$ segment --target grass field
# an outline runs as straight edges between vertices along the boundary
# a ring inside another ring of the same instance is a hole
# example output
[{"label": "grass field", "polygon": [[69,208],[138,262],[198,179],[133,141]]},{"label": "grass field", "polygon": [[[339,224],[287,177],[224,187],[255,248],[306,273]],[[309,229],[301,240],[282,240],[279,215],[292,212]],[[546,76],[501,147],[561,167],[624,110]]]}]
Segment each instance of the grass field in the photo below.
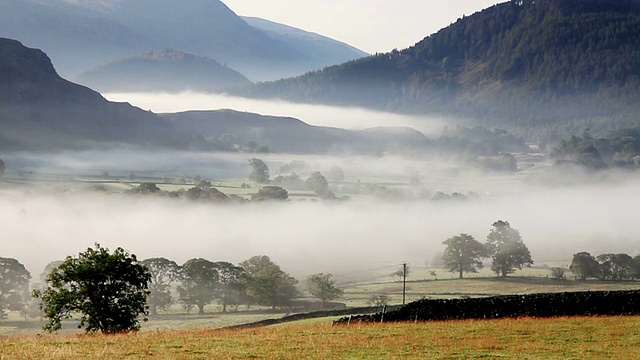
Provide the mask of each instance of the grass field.
[{"label": "grass field", "polygon": [[74,336],[10,337],[0,339],[0,359],[209,359],[465,359],[470,358],[549,359],[640,359],[640,317],[579,317],[573,318],[534,319],[529,318],[500,320],[383,324],[352,324],[348,326],[332,326],[328,320],[240,330],[161,331],[117,336],[88,335]]}]

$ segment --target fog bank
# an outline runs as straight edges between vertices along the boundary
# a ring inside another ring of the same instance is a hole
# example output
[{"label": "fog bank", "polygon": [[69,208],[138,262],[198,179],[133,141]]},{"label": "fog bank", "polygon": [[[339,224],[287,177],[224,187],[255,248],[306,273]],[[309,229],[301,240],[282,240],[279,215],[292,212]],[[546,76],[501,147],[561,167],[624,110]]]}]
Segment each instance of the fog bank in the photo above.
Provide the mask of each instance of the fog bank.
[{"label": "fog bank", "polygon": [[277,100],[260,100],[235,97],[226,95],[185,92],[179,94],[157,93],[107,93],[103,94],[109,101],[127,102],[135,106],[158,113],[170,113],[194,110],[211,110],[228,109],[274,116],[293,117],[312,125],[333,127],[356,130],[381,126],[404,126],[414,128],[428,135],[440,134],[446,125],[443,119],[431,117],[415,117],[390,113],[373,111],[361,108],[347,108],[323,105],[301,104]]},{"label": "fog bank", "polygon": [[416,266],[423,265],[444,249],[441,243],[449,237],[467,232],[483,243],[492,223],[499,219],[507,220],[520,232],[537,265],[550,261],[570,261],[573,253],[586,250],[595,255],[607,252],[626,252],[633,256],[640,251],[638,240],[640,203],[637,191],[639,183],[636,179],[613,186],[594,185],[523,192],[514,196],[461,202],[404,202],[392,203],[363,200],[340,203],[296,202],[277,204],[215,205],[176,200],[97,194],[84,195],[72,194],[63,195],[5,194],[0,199],[0,215],[4,219],[2,256],[15,258],[24,263],[36,279],[46,263],[76,254],[97,242],[110,248],[123,247],[142,259],[150,257],[166,257],[181,263],[191,258],[200,257],[215,261],[239,262],[258,254],[267,254],[284,269],[301,279],[312,273],[352,274],[367,269],[381,269],[395,266],[405,261]]}]

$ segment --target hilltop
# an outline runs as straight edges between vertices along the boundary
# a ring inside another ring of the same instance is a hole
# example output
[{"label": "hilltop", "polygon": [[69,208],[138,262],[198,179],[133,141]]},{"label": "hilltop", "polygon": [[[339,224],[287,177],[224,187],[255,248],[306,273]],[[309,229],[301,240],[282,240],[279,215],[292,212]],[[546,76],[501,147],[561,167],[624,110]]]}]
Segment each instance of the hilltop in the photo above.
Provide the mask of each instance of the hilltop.
[{"label": "hilltop", "polygon": [[228,87],[247,85],[251,82],[240,73],[208,58],[173,50],[167,50],[160,52],[150,52],[142,55],[132,56],[100,66],[84,72],[75,80],[101,92],[179,92],[184,91],[207,92],[216,92]]}]

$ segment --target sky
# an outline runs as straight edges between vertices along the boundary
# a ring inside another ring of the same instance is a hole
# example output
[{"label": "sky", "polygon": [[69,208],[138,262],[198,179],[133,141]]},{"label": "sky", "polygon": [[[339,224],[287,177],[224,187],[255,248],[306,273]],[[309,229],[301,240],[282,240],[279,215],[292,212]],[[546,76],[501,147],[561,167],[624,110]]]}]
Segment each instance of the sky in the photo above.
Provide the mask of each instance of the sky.
[{"label": "sky", "polygon": [[426,37],[451,24],[464,15],[469,15],[506,0],[355,0],[222,0],[232,11],[241,16],[258,17],[320,34],[346,43],[369,53],[387,52],[395,48],[403,49],[413,45]]}]

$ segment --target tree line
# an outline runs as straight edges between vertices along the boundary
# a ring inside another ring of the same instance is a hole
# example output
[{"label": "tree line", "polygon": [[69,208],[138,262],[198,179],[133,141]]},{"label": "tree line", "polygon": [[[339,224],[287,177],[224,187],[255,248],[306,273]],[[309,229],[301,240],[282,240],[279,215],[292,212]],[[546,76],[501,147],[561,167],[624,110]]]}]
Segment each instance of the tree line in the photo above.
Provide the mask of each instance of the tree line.
[{"label": "tree line", "polygon": [[576,277],[581,280],[586,280],[592,278],[608,281],[633,280],[640,279],[640,254],[633,257],[624,253],[615,254],[609,253],[602,254],[595,257],[587,252],[581,252],[574,254],[571,264],[569,268]]},{"label": "tree line", "polygon": [[[236,265],[225,261],[214,262],[201,258],[190,259],[182,265],[165,258],[151,258],[139,261],[136,256],[119,247],[112,252],[96,243],[95,248],[89,248],[75,257],[69,256],[63,261],[56,261],[47,265],[41,276],[42,283],[34,285],[34,289],[29,293],[30,272],[19,261],[9,258],[0,258],[0,318],[4,318],[7,310],[20,312],[25,316],[44,316],[49,320],[43,328],[48,331],[56,331],[62,327],[62,321],[80,315],[79,327],[91,332],[113,333],[135,331],[140,328],[139,317],[146,321],[148,315],[157,315],[159,310],[168,310],[173,304],[180,304],[187,313],[196,308],[199,314],[205,314],[205,306],[215,303],[219,304],[223,313],[230,307],[261,305],[274,309],[278,307],[291,307],[293,299],[301,295],[298,280],[284,271],[266,255],[254,256]],[[337,288],[330,274],[319,273],[310,276],[305,280],[306,290],[314,297],[325,303],[342,296],[342,290]]]}]

